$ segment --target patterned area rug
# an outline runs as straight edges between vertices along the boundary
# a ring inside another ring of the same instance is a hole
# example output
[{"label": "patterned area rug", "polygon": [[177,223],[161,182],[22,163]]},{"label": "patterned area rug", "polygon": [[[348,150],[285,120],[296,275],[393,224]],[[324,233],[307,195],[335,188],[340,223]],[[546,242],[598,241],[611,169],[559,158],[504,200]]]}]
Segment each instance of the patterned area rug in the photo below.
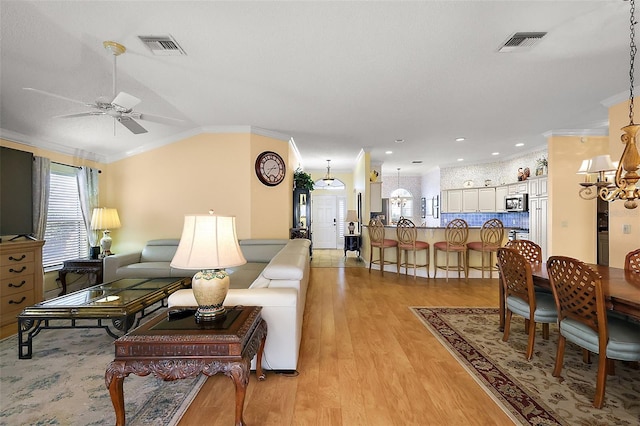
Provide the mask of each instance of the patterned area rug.
[{"label": "patterned area rug", "polygon": [[485,390],[517,424],[528,425],[640,425],[640,370],[634,369],[628,364],[616,362],[615,367],[616,375],[608,377],[604,407],[600,410],[593,408],[592,403],[595,392],[597,358],[592,356],[592,364],[583,364],[581,349],[567,342],[561,379],[552,376],[555,358],[558,331],[556,326],[551,325],[549,341],[542,339],[539,325],[537,331],[534,354],[530,362],[525,359],[527,337],[524,331],[524,320],[514,314],[508,343],[502,341],[497,308],[427,308],[416,307],[410,308],[423,323],[467,370]]},{"label": "patterned area rug", "polygon": [[[115,425],[115,413],[104,378],[106,365],[114,359],[114,339],[101,329],[69,329],[65,330],[42,330],[33,340],[33,359],[18,360],[18,338],[14,335],[0,341],[0,385],[1,399],[0,425]],[[151,376],[142,377],[131,375],[124,379],[125,408],[127,425],[176,425],[207,378],[203,376],[170,382],[166,382]]]}]

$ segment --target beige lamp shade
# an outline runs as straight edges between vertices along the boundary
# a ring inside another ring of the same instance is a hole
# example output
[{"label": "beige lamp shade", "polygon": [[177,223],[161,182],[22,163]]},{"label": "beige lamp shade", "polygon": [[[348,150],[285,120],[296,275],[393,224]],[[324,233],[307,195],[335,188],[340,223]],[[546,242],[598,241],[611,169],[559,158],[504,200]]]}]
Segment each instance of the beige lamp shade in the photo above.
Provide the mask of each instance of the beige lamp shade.
[{"label": "beige lamp shade", "polygon": [[242,265],[246,262],[238,243],[235,224],[235,217],[221,216],[211,214],[207,215],[185,215],[183,232],[175,255],[170,265],[175,268],[186,269],[201,269],[194,276],[192,280],[192,289],[198,306],[195,316],[196,321],[216,321],[226,316],[224,301],[230,285],[229,275],[221,269]]},{"label": "beige lamp shade", "polygon": [[583,160],[580,167],[576,173],[579,174],[586,174],[590,173],[588,171],[591,165],[591,159],[587,159]]},{"label": "beige lamp shade", "polygon": [[121,225],[117,210],[118,209],[112,208],[108,208],[95,208],[92,213],[91,228],[93,230],[103,230],[116,229],[121,227]]},{"label": "beige lamp shade", "polygon": [[171,263],[172,267],[183,269],[198,269],[202,270],[213,269],[223,269],[229,267],[237,266],[247,263],[238,244],[235,222],[235,217],[212,215],[185,215],[183,232],[175,255]]},{"label": "beige lamp shade", "polygon": [[358,218],[356,210],[348,210],[347,213],[345,220],[347,222],[357,222],[358,220]]},{"label": "beige lamp shade", "polygon": [[595,173],[602,172],[611,171],[616,169],[611,160],[610,155],[601,155],[595,157],[591,160],[591,164],[586,172],[591,173]]}]

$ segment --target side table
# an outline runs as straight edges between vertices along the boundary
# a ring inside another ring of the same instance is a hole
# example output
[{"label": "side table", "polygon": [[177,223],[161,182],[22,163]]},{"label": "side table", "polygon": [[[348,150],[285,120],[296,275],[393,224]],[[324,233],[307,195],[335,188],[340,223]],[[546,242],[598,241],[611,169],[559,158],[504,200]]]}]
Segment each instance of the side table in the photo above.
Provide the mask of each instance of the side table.
[{"label": "side table", "polygon": [[60,296],[66,294],[67,288],[66,277],[67,273],[89,274],[90,282],[91,285],[95,285],[103,282],[103,259],[86,259],[76,259],[64,261],[63,267],[58,271],[59,278],[62,286],[62,290],[59,295]]},{"label": "side table", "polygon": [[361,234],[344,234],[344,252],[346,257],[348,251],[357,251],[359,257],[360,257],[361,241]]},{"label": "side table", "polygon": [[265,376],[262,371],[262,356],[267,333],[267,325],[261,316],[261,307],[243,306],[228,309],[227,317],[219,321],[197,323],[193,314],[196,310],[187,310],[160,315],[115,341],[115,359],[107,367],[105,375],[105,383],[109,391],[116,414],[116,426],[125,426],[125,411],[123,389],[123,379],[132,373],[139,376],[145,376],[151,373],[167,382],[203,374],[211,376],[221,372],[233,380],[236,392],[235,411],[236,426],[246,425],[243,419],[244,400],[249,380],[251,359],[257,354],[256,371],[259,380],[264,380]]}]

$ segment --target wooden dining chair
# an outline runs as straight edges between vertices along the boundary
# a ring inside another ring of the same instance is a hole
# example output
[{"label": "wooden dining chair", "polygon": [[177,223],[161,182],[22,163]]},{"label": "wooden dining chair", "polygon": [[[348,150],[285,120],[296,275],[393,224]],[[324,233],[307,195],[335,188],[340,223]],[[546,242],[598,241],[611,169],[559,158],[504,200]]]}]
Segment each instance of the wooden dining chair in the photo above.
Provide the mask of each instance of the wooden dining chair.
[{"label": "wooden dining chair", "polygon": [[[465,280],[468,280],[468,273],[466,257],[467,252],[467,248],[466,244],[468,239],[468,225],[466,221],[462,219],[454,219],[448,223],[445,232],[445,241],[441,241],[434,243],[434,279],[438,269],[442,269],[446,271],[446,280],[448,283],[448,274],[449,270],[458,270],[458,278],[462,277],[460,272],[464,271],[465,275]],[[445,266],[438,266],[438,251],[444,251],[446,260]],[[457,262],[455,268],[449,264],[449,254],[454,252],[457,256]]]},{"label": "wooden dining chair", "polygon": [[529,263],[540,264],[543,262],[542,257],[542,250],[540,246],[534,242],[529,240],[509,240],[505,246],[516,250],[522,255],[526,258]]},{"label": "wooden dining chair", "polygon": [[640,273],[640,248],[630,252],[626,255],[625,260],[624,269]]},{"label": "wooden dining chair", "polygon": [[557,307],[560,333],[553,376],[559,377],[562,369],[564,353],[567,340],[593,353],[598,354],[598,366],[595,396],[593,402],[594,407],[601,408],[604,402],[607,373],[613,371],[613,360],[640,361],[640,324],[606,314],[605,299],[600,276],[587,265],[579,260],[568,257],[552,256],[547,263],[547,270]]},{"label": "wooden dining chair", "polygon": [[513,248],[502,247],[497,249],[497,260],[506,300],[506,314],[504,332],[502,340],[506,342],[509,338],[511,318],[513,313],[521,316],[526,319],[525,325],[528,336],[528,342],[526,354],[526,360],[531,359],[534,348],[536,327],[537,323],[542,323],[542,336],[547,341],[549,337],[549,324],[557,322],[558,316],[555,301],[552,295],[548,293],[536,292],[533,282],[531,265],[525,257]]},{"label": "wooden dining chair", "polygon": [[502,245],[504,237],[504,228],[503,223],[499,219],[493,218],[483,223],[480,232],[480,241],[474,241],[467,244],[468,251],[467,256],[467,261],[470,262],[469,251],[476,251],[481,253],[481,267],[466,266],[469,268],[481,270],[483,280],[485,271],[489,271],[489,278],[492,279],[492,273],[495,269],[495,263],[492,262],[494,253],[497,253],[498,248]]},{"label": "wooden dining chair", "polygon": [[[429,278],[429,271],[430,245],[426,242],[417,240],[417,230],[415,225],[411,220],[401,217],[397,224],[396,231],[398,244],[397,247],[397,273],[399,276],[402,265],[405,267],[405,275],[408,275],[408,269],[413,267],[414,279],[416,279],[417,268],[422,267],[426,269],[427,278]],[[426,259],[424,264],[417,264],[417,256],[419,251],[425,251],[426,255]],[[413,264],[409,263],[409,252],[413,253]],[[403,251],[405,260],[402,262],[402,255]]]},{"label": "wooden dining chair", "polygon": [[[389,248],[396,248],[398,244],[397,241],[390,239],[385,239],[385,228],[379,218],[372,218],[369,223],[368,228],[370,244],[370,251],[369,272],[371,272],[371,266],[374,264],[380,265],[381,276],[384,272],[384,266],[388,264],[393,264],[396,262],[386,261],[385,258],[385,250]],[[377,248],[379,252],[379,256],[377,260],[373,259],[374,248]]]}]

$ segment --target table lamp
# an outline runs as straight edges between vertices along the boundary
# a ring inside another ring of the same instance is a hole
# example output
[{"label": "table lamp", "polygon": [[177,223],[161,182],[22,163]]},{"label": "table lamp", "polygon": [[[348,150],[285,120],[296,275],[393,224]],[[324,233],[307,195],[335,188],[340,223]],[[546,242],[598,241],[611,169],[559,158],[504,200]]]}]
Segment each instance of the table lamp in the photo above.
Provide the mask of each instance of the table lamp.
[{"label": "table lamp", "polygon": [[100,241],[100,246],[102,249],[102,257],[111,255],[112,238],[110,236],[110,229],[116,229],[121,227],[121,225],[117,210],[114,208],[95,208],[92,213],[91,228],[93,230],[103,230],[103,236]]},{"label": "table lamp", "polygon": [[348,209],[347,214],[345,221],[350,223],[349,224],[348,226],[349,234],[354,234],[355,227],[354,222],[358,222],[358,218],[356,210],[349,210]]},{"label": "table lamp", "polygon": [[221,319],[226,316],[226,310],[223,305],[229,287],[230,279],[224,268],[242,265],[246,262],[238,243],[236,232],[235,217],[214,215],[211,211],[208,215],[185,215],[183,232],[175,255],[170,263],[171,267],[183,269],[199,269],[192,279],[192,288],[198,307],[195,316],[197,321],[212,321]]}]

